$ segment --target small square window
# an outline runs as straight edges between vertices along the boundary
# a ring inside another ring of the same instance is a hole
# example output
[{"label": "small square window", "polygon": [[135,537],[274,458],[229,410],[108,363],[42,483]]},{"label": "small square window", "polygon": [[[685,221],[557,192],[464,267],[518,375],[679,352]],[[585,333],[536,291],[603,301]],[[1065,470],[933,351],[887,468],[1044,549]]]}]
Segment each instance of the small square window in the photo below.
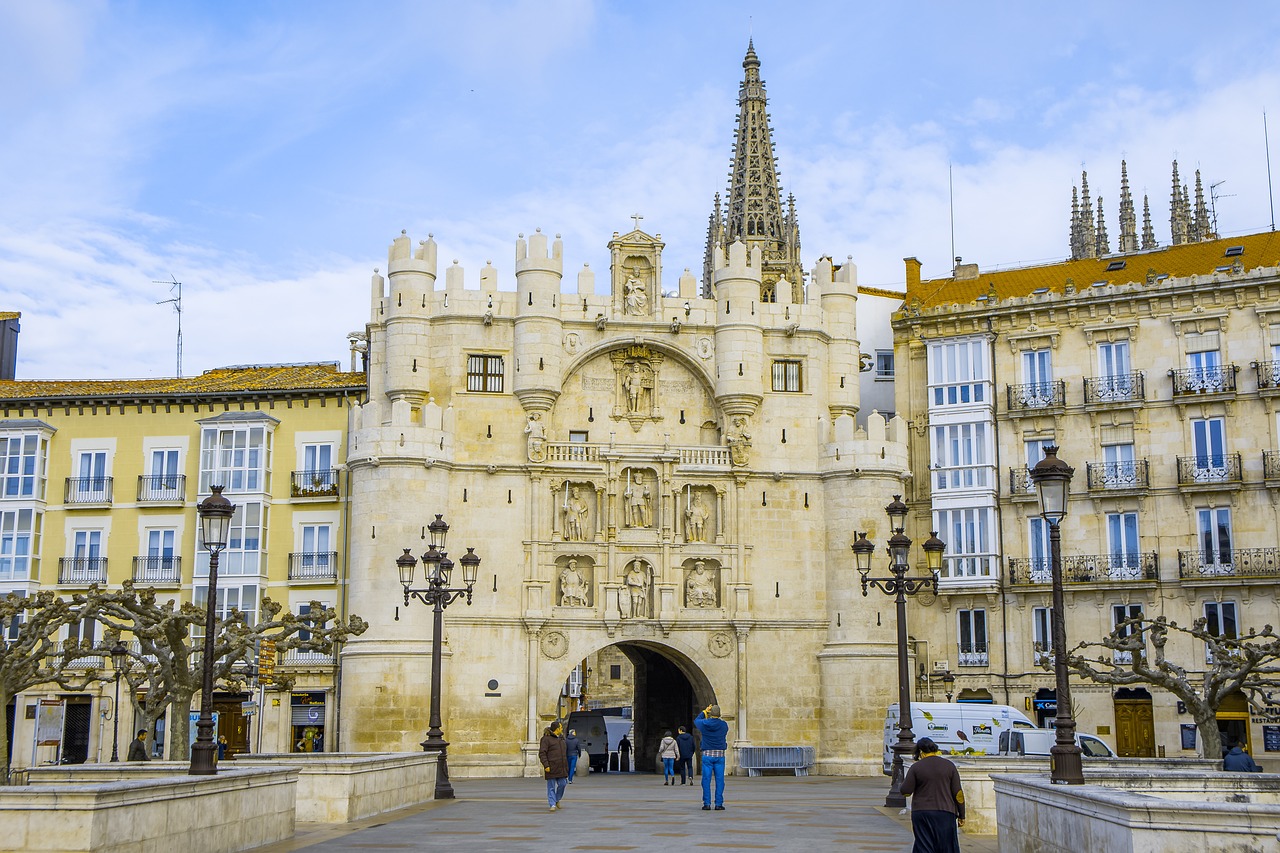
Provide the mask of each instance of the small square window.
[{"label": "small square window", "polygon": [[802,392],[802,362],[797,360],[775,360],[772,366],[772,390],[783,392]]},{"label": "small square window", "polygon": [[569,441],[572,443],[588,443],[589,439],[589,435],[588,431],[582,430],[570,430],[568,434]]},{"label": "small square window", "polygon": [[504,366],[502,355],[485,355],[469,354],[467,364],[467,391],[473,392],[501,393],[503,389]]},{"label": "small square window", "polygon": [[877,350],[875,356],[875,379],[892,379],[894,376],[894,354],[892,350]]},{"label": "small square window", "polygon": [[621,665],[615,664],[610,666],[610,680],[621,680]]}]

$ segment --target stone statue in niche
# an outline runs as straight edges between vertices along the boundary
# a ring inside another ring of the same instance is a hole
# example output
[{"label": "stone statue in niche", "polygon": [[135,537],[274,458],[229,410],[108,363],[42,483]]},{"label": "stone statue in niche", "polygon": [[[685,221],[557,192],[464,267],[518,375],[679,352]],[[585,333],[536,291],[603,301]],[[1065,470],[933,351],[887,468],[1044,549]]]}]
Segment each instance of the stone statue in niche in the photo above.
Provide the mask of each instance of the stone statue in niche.
[{"label": "stone statue in niche", "polygon": [[560,573],[560,606],[567,607],[588,607],[588,588],[586,580],[578,569],[576,559],[570,559]]},{"label": "stone statue in niche", "polygon": [[580,495],[578,486],[573,486],[568,491],[562,510],[564,521],[564,541],[586,541],[587,520],[589,509],[585,500]]},{"label": "stone statue in niche", "polygon": [[646,528],[651,526],[650,500],[651,494],[649,487],[640,471],[633,471],[628,479],[626,488],[623,494],[626,505],[626,526],[633,528]]},{"label": "stone statue in niche", "polygon": [[710,509],[704,504],[700,492],[693,492],[691,499],[684,512],[685,518],[685,543],[706,542],[706,523],[710,515]]},{"label": "stone statue in niche", "polygon": [[647,378],[640,362],[632,362],[622,381],[628,414],[645,414],[650,407],[648,403],[652,388],[652,380]]},{"label": "stone statue in niche", "polygon": [[705,561],[697,560],[689,574],[686,583],[686,607],[717,607],[717,591],[716,576],[714,571],[708,571]]},{"label": "stone statue in niche", "polygon": [[544,462],[546,457],[545,445],[546,441],[546,428],[541,419],[543,415],[539,412],[530,412],[524,431],[527,437],[529,460],[533,462]]},{"label": "stone statue in niche", "polygon": [[751,435],[747,432],[748,422],[744,416],[736,416],[732,418],[730,427],[725,434],[725,442],[729,448],[731,463],[738,468],[748,465],[750,459]]},{"label": "stone statue in niche", "polygon": [[643,315],[648,313],[648,298],[645,285],[637,270],[633,268],[630,274],[624,283],[623,291],[624,297],[623,308],[626,315]]},{"label": "stone statue in niche", "polygon": [[636,559],[629,564],[624,576],[624,598],[620,598],[619,605],[622,617],[633,619],[649,618],[651,575],[650,567],[644,560]]}]

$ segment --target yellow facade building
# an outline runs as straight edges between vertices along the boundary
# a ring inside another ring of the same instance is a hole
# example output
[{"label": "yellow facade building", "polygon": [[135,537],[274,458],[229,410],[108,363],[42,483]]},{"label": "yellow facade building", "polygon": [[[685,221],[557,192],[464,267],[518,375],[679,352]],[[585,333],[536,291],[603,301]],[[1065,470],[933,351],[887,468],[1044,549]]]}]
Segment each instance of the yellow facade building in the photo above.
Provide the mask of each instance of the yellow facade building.
[{"label": "yellow facade building", "polygon": [[[300,613],[315,599],[345,612],[346,459],[348,410],[364,393],[364,374],[341,372],[334,364],[228,367],[181,379],[106,381],[0,381],[0,594],[52,589],[68,593],[94,586],[117,590],[126,579],[179,601],[204,602],[207,596],[208,556],[197,547],[196,505],[218,484],[237,507],[230,542],[220,561],[217,606],[221,613],[237,607],[253,621],[265,595]],[[278,670],[295,678],[294,690],[215,694],[220,734],[228,738],[232,751],[290,751],[302,740],[329,750],[335,745],[335,668],[332,656],[297,651],[279,662]],[[116,722],[110,683],[82,692],[30,691],[10,706],[13,767],[53,760],[106,760]],[[62,699],[63,736],[40,747],[35,744],[34,709],[41,700]],[[125,745],[133,736],[130,703],[122,696],[118,732]],[[71,639],[99,639],[101,627],[89,621],[69,631]],[[90,659],[79,662],[110,674],[110,660]],[[155,742],[164,746],[163,720]]]},{"label": "yellow facade building", "polygon": [[[1053,673],[1039,665],[1052,654],[1048,538],[1027,473],[1051,443],[1075,470],[1069,516],[1062,523],[1068,642],[1097,639],[1126,617],[1163,615],[1183,625],[1204,617],[1211,631],[1231,633],[1278,622],[1277,490],[1280,486],[1280,237],[1271,232],[1221,239],[1212,233],[1197,182],[1197,204],[1178,182],[1175,163],[1172,245],[1156,246],[1148,214],[1140,237],[1126,181],[1121,191],[1121,252],[1110,253],[1104,223],[1078,202],[1073,203],[1071,260],[1039,266],[991,271],[959,262],[949,276],[927,280],[915,258],[906,259],[907,301],[894,319],[898,412],[911,423],[912,504],[920,525],[931,523],[948,544],[939,597],[913,616],[921,693],[940,699],[944,690],[965,699],[1023,705],[1042,722],[1055,716]],[[1191,720],[1168,693],[1140,686],[1118,690],[1073,679],[1073,699],[1080,730],[1099,732],[1124,755],[1193,755],[1195,743],[1184,739]],[[1222,712],[1223,730],[1249,739],[1255,755],[1265,759],[1264,740],[1280,749],[1280,728],[1267,733],[1273,715],[1246,712],[1241,700]],[[1176,637],[1168,654],[1194,672],[1205,667],[1206,649]]]}]

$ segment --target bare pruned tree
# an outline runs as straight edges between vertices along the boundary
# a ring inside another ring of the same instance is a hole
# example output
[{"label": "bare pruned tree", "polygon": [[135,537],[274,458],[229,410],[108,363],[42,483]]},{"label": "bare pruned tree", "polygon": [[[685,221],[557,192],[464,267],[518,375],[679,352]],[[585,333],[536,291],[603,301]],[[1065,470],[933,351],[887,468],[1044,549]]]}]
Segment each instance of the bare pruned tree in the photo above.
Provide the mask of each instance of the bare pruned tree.
[{"label": "bare pruned tree", "polygon": [[[1119,622],[1109,635],[1099,640],[1082,642],[1067,654],[1068,666],[1075,672],[1098,683],[1116,686],[1148,685],[1163,689],[1180,699],[1198,727],[1204,758],[1220,758],[1223,751],[1216,713],[1225,698],[1242,691],[1254,705],[1261,705],[1280,685],[1280,638],[1268,624],[1260,631],[1252,629],[1240,636],[1225,636],[1208,630],[1205,618],[1195,620],[1191,627],[1180,626],[1162,616],[1152,619],[1142,617]],[[1165,656],[1171,633],[1203,643],[1208,652],[1203,670],[1182,665]],[[1092,650],[1101,651],[1094,657]]]},{"label": "bare pruned tree", "polygon": [[7,717],[2,711],[14,697],[23,691],[43,685],[55,685],[72,690],[82,690],[88,684],[104,677],[97,667],[72,668],[72,662],[95,653],[91,642],[59,639],[65,626],[96,617],[96,606],[92,601],[93,595],[75,595],[65,599],[50,591],[40,591],[31,596],[11,592],[0,599],[0,765],[6,785],[9,778],[8,732]]},{"label": "bare pruned tree", "polygon": [[[130,652],[130,665],[123,674],[130,687],[139,728],[148,728],[170,708],[168,759],[185,761],[189,756],[189,714],[194,696],[201,691],[203,674],[203,639],[193,636],[193,630],[204,627],[205,609],[190,602],[160,601],[152,588],[137,589],[127,580],[118,591],[90,593],[97,617],[108,629],[94,653],[107,653],[119,637],[136,641]],[[363,634],[368,623],[353,614],[344,624],[334,609],[314,600],[307,615],[292,614],[270,598],[262,598],[260,619],[250,625],[243,613],[233,608],[215,623],[213,680],[238,692],[263,640],[274,640],[277,655],[294,649],[330,653],[349,636]]]}]

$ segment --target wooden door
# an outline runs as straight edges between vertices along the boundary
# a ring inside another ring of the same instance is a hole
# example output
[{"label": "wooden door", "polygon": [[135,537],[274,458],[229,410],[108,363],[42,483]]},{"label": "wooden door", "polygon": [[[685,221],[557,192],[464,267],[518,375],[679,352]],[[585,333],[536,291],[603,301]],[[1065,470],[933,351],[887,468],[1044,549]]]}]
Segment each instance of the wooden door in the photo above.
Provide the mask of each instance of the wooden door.
[{"label": "wooden door", "polygon": [[212,709],[218,713],[218,730],[214,737],[225,736],[228,742],[227,756],[249,752],[249,721],[252,717],[247,717],[243,712],[240,698],[226,701],[215,701]]},{"label": "wooden door", "polygon": [[1124,757],[1154,757],[1155,753],[1152,701],[1148,699],[1128,700],[1117,699],[1114,703],[1116,726],[1116,739],[1117,755]]}]

